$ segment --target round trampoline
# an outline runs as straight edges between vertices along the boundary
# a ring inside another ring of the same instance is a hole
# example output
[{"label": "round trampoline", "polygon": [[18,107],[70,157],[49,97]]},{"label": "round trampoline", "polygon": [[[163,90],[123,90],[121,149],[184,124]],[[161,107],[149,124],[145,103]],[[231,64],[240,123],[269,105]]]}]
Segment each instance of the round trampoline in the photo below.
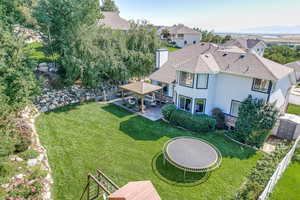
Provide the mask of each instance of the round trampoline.
[{"label": "round trampoline", "polygon": [[206,172],[211,171],[219,167],[221,163],[222,158],[221,154],[218,149],[211,144],[207,142],[197,138],[191,137],[179,137],[168,141],[164,146],[163,150],[164,158],[171,164],[176,167],[185,171],[192,172]]}]

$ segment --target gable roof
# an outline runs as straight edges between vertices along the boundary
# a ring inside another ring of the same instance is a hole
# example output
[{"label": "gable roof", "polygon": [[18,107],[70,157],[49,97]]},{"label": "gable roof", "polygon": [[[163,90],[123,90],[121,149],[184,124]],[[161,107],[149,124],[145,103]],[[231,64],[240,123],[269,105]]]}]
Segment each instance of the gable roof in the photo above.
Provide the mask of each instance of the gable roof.
[{"label": "gable roof", "polygon": [[129,30],[130,28],[130,23],[126,20],[122,18],[119,16],[119,12],[103,12],[105,11],[101,12],[104,16],[104,18],[99,20],[99,24],[103,24],[105,27],[110,28],[116,30]]},{"label": "gable roof", "polygon": [[161,200],[161,199],[154,187],[151,181],[139,181],[135,182],[130,182],[109,196],[109,200]]},{"label": "gable roof", "polygon": [[176,70],[194,73],[216,73],[221,72],[261,79],[272,80],[278,80],[291,73],[293,70],[285,66],[267,59],[255,54],[238,50],[225,49],[209,43],[201,43],[199,44],[195,44],[177,51],[169,53],[169,60],[158,70],[150,75],[150,79],[167,83],[171,83],[175,81],[176,77]]},{"label": "gable roof", "polygon": [[236,46],[245,50],[251,49],[257,45],[258,43],[263,42],[263,41],[256,39],[235,39],[237,40],[232,40],[228,41],[223,45],[226,46]]},{"label": "gable roof", "polygon": [[297,61],[286,64],[286,66],[291,68],[295,70],[295,72],[300,72],[300,60],[298,61]]},{"label": "gable roof", "polygon": [[160,33],[163,31],[161,30],[168,29],[170,33],[171,34],[176,34],[174,35],[179,34],[199,34],[200,36],[200,32],[198,32],[182,24],[178,24],[180,25],[176,25],[169,27],[160,27],[158,31]]}]

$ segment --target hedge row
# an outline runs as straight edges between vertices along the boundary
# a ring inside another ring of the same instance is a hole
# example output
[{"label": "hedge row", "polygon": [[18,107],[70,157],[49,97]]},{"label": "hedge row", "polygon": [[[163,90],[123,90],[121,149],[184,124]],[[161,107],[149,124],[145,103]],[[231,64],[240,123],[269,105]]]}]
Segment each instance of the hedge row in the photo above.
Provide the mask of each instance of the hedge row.
[{"label": "hedge row", "polygon": [[188,112],[183,111],[176,109],[175,105],[167,104],[162,109],[162,113],[165,119],[170,121],[171,124],[175,126],[179,126],[192,131],[199,132],[205,132],[214,131],[216,127],[216,120],[212,117],[205,114],[195,115],[192,114]]}]

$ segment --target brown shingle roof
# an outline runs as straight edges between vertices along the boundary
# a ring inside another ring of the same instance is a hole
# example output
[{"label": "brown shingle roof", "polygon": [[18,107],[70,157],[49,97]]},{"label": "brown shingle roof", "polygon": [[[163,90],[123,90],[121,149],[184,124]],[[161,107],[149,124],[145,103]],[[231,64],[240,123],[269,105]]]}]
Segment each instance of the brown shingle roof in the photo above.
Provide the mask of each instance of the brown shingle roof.
[{"label": "brown shingle roof", "polygon": [[161,200],[161,199],[154,187],[151,181],[140,181],[136,182],[130,182],[126,185],[121,188],[109,196],[109,200]]},{"label": "brown shingle roof", "polygon": [[120,88],[126,90],[131,91],[138,94],[143,95],[156,91],[162,89],[162,87],[155,85],[144,82],[136,82],[121,86],[120,87]]},{"label": "brown shingle roof", "polygon": [[103,24],[105,27],[110,28],[116,30],[129,30],[130,28],[130,23],[126,20],[120,17],[118,12],[101,12],[104,16],[104,18],[99,21],[99,24]]},{"label": "brown shingle roof", "polygon": [[293,70],[285,66],[252,53],[248,53],[241,51],[224,50],[224,49],[208,43],[199,43],[201,44],[196,44],[171,53],[170,52],[168,61],[157,71],[150,75],[149,79],[167,83],[171,83],[175,81],[176,77],[176,70],[192,72],[193,73],[211,73],[222,72],[262,79],[271,80],[278,80],[292,72]]},{"label": "brown shingle roof", "polygon": [[256,39],[235,39],[237,40],[232,40],[228,41],[223,45],[228,46],[236,46],[243,49],[248,50],[246,49],[251,49],[257,45],[259,43],[263,41]]},{"label": "brown shingle roof", "polygon": [[297,61],[286,64],[286,66],[291,68],[295,70],[296,72],[300,72],[300,60],[298,61]]},{"label": "brown shingle roof", "polygon": [[195,45],[191,45],[179,50],[172,52],[169,53],[169,58],[167,62],[158,70],[150,75],[149,79],[167,83],[171,83],[175,81],[176,75],[176,70],[179,66],[180,63],[183,63],[193,58],[199,57],[201,54],[210,53],[216,50],[217,50],[217,46],[213,44],[207,43],[202,43]]}]

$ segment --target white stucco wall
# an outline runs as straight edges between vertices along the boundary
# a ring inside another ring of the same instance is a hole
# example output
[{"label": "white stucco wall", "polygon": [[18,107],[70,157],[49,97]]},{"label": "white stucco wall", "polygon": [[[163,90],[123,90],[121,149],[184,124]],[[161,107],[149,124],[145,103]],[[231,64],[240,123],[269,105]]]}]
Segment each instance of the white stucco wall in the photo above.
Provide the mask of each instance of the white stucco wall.
[{"label": "white stucco wall", "polygon": [[270,96],[269,102],[272,103],[276,103],[275,105],[278,109],[282,110],[286,104],[286,101],[288,97],[289,91],[292,86],[292,74],[290,75],[288,75],[275,83],[275,87],[272,92]]},{"label": "white stucco wall", "polygon": [[[258,92],[252,90],[253,78],[241,76],[234,75],[226,73],[220,73],[216,74],[209,74],[208,89],[196,89],[196,76],[194,79],[194,84],[193,88],[186,87],[176,84],[174,89],[177,95],[177,100],[179,99],[179,94],[193,99],[192,108],[194,112],[194,108],[195,98],[206,99],[205,113],[210,115],[212,110],[215,108],[220,108],[225,113],[230,114],[231,104],[232,100],[239,101],[243,101],[250,95],[254,98],[262,99],[267,101],[269,96],[269,102],[273,103],[276,102],[276,108],[282,109],[286,102],[286,98],[289,93],[289,90],[292,84],[289,76],[287,76],[275,83],[275,85],[270,96],[267,93]],[[176,105],[179,106],[179,100]],[[171,92],[172,90],[168,91]],[[176,99],[176,97],[173,98]]]},{"label": "white stucco wall", "polygon": [[[184,38],[183,39],[177,38],[177,36],[171,39],[174,41],[175,41],[177,46],[182,48],[182,47],[194,44],[193,42],[196,41],[196,44],[200,43],[201,39],[201,34],[199,33],[195,34],[184,34]],[[187,43],[185,46],[184,42],[187,41]]]},{"label": "white stucco wall", "polygon": [[245,100],[249,95],[252,95],[252,97],[267,100],[269,94],[253,91],[252,92],[252,87],[253,79],[251,78],[240,76],[233,75],[224,73],[219,73],[216,78],[216,85],[214,103],[213,102],[214,107],[217,107],[223,110],[224,113],[230,114],[230,112],[231,104],[232,100],[241,101]]},{"label": "white stucco wall", "polygon": [[[179,99],[178,95],[179,96],[180,95],[192,98],[193,100],[193,102],[192,107],[194,112],[194,109],[195,99],[205,99],[206,101],[205,110],[205,114],[211,114],[211,112],[214,107],[214,103],[215,93],[216,79],[216,75],[214,74],[209,74],[208,81],[208,88],[206,89],[198,89],[196,88],[197,82],[196,83],[197,79],[195,74],[194,80],[194,84],[193,88],[191,88],[183,86],[176,84],[175,87],[175,91],[177,95],[177,99]],[[178,101],[177,104],[179,103]]]}]

